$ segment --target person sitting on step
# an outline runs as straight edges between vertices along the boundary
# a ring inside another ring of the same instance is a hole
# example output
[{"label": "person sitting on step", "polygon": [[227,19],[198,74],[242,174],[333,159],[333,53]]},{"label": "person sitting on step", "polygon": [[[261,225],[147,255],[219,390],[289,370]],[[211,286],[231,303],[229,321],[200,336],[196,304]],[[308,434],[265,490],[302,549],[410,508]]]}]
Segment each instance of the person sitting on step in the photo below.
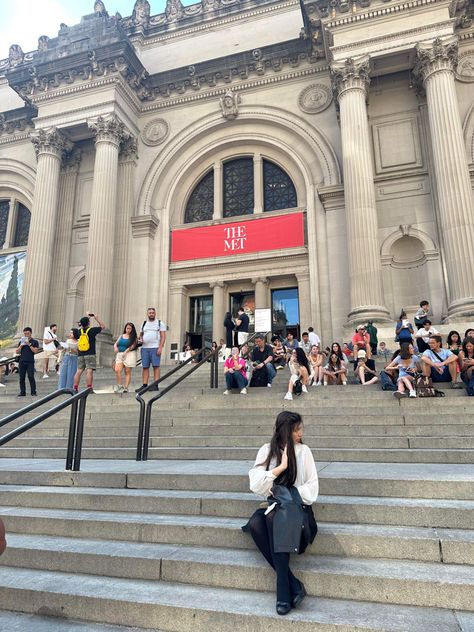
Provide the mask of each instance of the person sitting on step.
[{"label": "person sitting on step", "polygon": [[397,391],[393,395],[399,399],[406,396],[409,392],[409,397],[416,398],[415,381],[415,376],[416,372],[421,372],[421,366],[419,357],[415,353],[414,346],[410,343],[401,343],[400,352],[388,366],[386,369],[398,368]]},{"label": "person sitting on step", "polygon": [[367,357],[367,353],[363,350],[359,350],[357,354],[357,359],[355,364],[354,371],[359,380],[362,385],[368,385],[376,383],[378,380],[377,374],[375,368],[375,363],[373,359]]},{"label": "person sitting on step", "polygon": [[246,395],[248,382],[246,371],[246,360],[240,356],[239,349],[238,347],[232,347],[230,356],[224,361],[224,371],[227,387],[223,394],[228,395],[232,389],[239,389],[240,394]]},{"label": "person sitting on step", "polygon": [[313,386],[321,386],[323,377],[323,368],[325,357],[320,349],[319,345],[312,345],[310,353],[308,357],[309,363],[311,368],[310,379]]},{"label": "person sitting on step", "polygon": [[422,356],[422,368],[424,376],[431,377],[432,381],[437,383],[448,382],[452,382],[452,386],[455,387],[457,374],[457,356],[447,349],[442,349],[442,339],[440,335],[433,335],[428,339],[429,349],[424,352]]},{"label": "person sitting on step", "polygon": [[329,356],[327,364],[323,368],[323,382],[324,386],[331,384],[347,385],[347,369],[344,361],[339,356],[337,353],[333,352]]},{"label": "person sitting on step", "polygon": [[463,340],[462,350],[459,355],[459,358],[461,362],[461,378],[466,387],[468,397],[469,396],[474,396],[474,337],[468,336]]},{"label": "person sitting on step", "polygon": [[288,400],[292,400],[295,383],[300,380],[302,387],[300,392],[307,393],[307,387],[309,383],[309,376],[311,371],[306,354],[302,348],[299,347],[293,351],[289,362],[289,366],[291,374],[288,386],[288,391],[283,399]]}]

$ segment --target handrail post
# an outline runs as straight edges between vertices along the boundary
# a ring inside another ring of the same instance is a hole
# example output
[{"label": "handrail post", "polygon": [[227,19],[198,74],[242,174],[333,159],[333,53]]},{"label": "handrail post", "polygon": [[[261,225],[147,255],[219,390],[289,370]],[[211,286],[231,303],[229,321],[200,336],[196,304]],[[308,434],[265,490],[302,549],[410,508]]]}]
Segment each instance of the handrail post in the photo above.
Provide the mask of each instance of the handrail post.
[{"label": "handrail post", "polygon": [[73,471],[79,471],[80,467],[82,450],[83,437],[85,414],[86,405],[88,393],[80,400],[79,409],[76,430],[76,438],[74,458]]},{"label": "handrail post", "polygon": [[214,363],[215,365],[215,355],[212,355],[211,357],[210,368],[210,388],[212,389],[214,388],[215,374]]},{"label": "handrail post", "polygon": [[73,458],[74,446],[75,442],[77,419],[77,399],[71,405],[70,423],[69,428],[68,440],[66,462],[65,470],[72,470]]},{"label": "handrail post", "polygon": [[139,422],[138,435],[137,442],[136,461],[140,461],[143,460],[143,436],[144,432],[145,410],[145,404],[142,398],[138,399],[140,405]]},{"label": "handrail post", "polygon": [[148,454],[150,433],[151,419],[152,400],[150,400],[147,405],[145,418],[145,422],[143,444],[143,455],[142,460],[147,461],[148,459]]},{"label": "handrail post", "polygon": [[214,356],[214,388],[217,389],[218,387],[218,379],[219,367],[218,356],[216,353]]}]

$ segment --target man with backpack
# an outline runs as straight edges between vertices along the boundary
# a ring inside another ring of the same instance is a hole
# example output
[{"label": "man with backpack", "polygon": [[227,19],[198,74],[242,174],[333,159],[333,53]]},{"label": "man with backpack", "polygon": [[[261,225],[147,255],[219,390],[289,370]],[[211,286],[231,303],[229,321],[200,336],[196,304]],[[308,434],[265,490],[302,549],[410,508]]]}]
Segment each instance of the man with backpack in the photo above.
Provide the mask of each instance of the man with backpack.
[{"label": "man with backpack", "polygon": [[[82,373],[86,370],[86,384],[87,388],[92,388],[93,384],[93,373],[96,369],[96,336],[105,328],[105,324],[100,321],[99,317],[91,313],[88,313],[80,319],[80,329],[73,329],[75,338],[78,340],[78,369],[74,377],[74,383],[73,388],[77,393]],[[91,327],[91,318],[94,318],[99,326]]]},{"label": "man with backpack", "polygon": [[[147,318],[142,325],[139,337],[139,345],[141,342],[142,378],[142,386],[135,390],[138,391],[148,386],[149,374],[149,370],[150,364],[153,368],[153,381],[156,382],[160,377],[160,367],[162,350],[166,340],[166,324],[156,317],[156,308],[147,308]],[[150,390],[158,390],[158,385],[154,385]]]}]

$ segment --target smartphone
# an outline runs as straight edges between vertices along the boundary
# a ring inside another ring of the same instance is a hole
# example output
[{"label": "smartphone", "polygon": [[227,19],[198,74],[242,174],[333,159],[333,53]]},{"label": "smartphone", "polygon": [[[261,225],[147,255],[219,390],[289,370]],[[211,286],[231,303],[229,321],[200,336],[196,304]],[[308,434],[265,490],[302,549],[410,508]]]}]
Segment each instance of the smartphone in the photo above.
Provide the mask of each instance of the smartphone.
[{"label": "smartphone", "polygon": [[20,345],[24,345],[28,343],[28,338],[26,337],[21,337],[20,341]]}]

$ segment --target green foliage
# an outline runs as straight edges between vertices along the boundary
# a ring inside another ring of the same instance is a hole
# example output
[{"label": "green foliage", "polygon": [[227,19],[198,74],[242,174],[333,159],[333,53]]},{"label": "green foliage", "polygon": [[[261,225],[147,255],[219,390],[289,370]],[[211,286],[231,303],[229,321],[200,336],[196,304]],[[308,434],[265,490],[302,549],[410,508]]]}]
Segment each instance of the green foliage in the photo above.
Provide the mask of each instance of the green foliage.
[{"label": "green foliage", "polygon": [[6,293],[3,296],[0,301],[0,339],[12,338],[15,335],[19,316],[19,305],[20,305],[18,289],[18,260],[15,256],[12,271]]}]

